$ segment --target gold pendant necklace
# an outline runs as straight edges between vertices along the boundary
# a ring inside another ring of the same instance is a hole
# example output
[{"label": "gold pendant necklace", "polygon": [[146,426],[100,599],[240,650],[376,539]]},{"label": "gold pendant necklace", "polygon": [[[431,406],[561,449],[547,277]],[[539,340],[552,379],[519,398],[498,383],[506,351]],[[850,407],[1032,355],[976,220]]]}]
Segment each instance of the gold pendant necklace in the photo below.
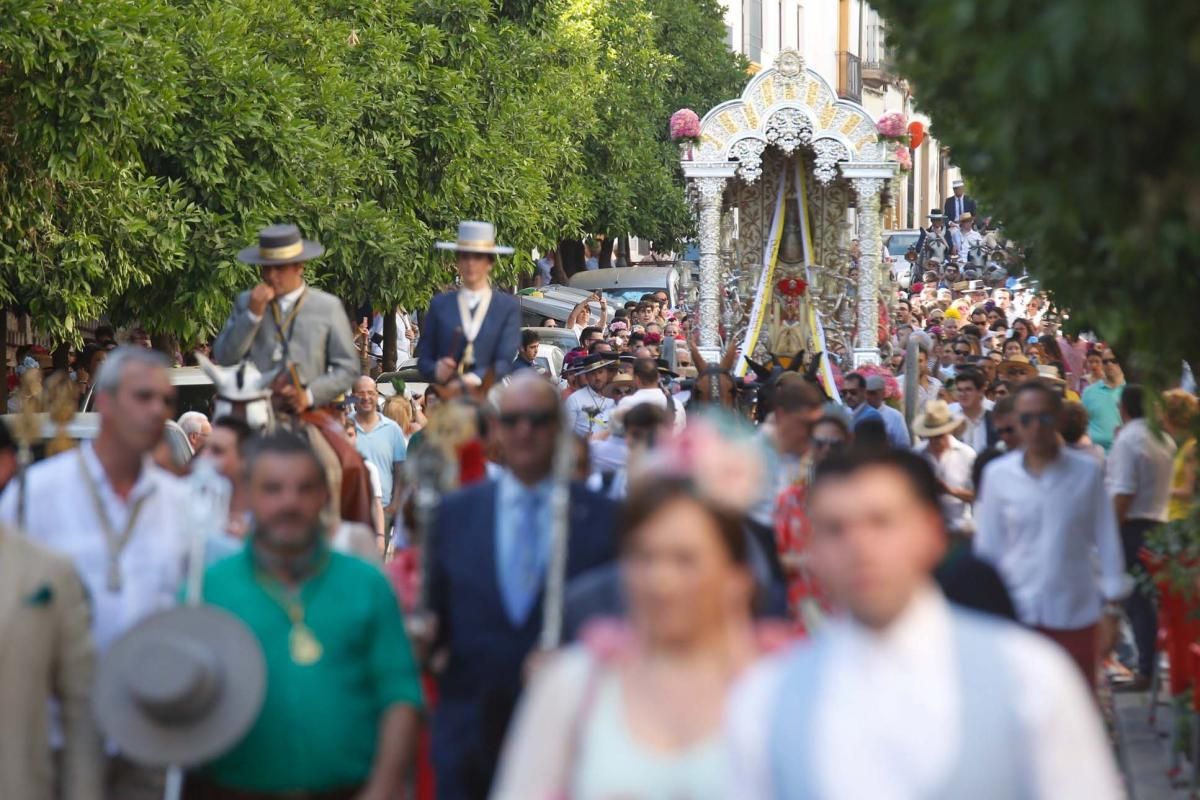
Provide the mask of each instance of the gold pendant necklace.
[{"label": "gold pendant necklace", "polygon": [[289,646],[290,656],[294,663],[301,666],[309,666],[319,661],[323,654],[323,648],[311,630],[304,622],[293,623],[289,636]]}]

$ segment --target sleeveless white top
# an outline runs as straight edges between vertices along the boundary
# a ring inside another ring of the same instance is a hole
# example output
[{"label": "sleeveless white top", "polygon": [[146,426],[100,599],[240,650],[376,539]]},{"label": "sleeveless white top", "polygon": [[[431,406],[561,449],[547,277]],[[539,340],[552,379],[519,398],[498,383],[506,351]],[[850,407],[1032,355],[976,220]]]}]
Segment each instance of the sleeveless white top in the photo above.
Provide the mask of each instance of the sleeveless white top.
[{"label": "sleeveless white top", "polygon": [[635,740],[625,721],[619,677],[614,673],[606,672],[597,679],[596,693],[580,733],[579,746],[571,781],[571,800],[722,800],[727,797],[730,764],[720,731],[686,749],[669,753],[656,752]]}]

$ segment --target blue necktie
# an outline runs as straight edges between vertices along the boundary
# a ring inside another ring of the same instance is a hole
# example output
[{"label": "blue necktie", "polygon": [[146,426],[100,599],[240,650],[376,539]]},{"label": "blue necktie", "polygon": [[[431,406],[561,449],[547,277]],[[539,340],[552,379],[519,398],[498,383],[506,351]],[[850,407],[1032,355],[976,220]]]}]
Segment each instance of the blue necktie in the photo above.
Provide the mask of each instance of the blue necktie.
[{"label": "blue necktie", "polygon": [[541,516],[542,496],[536,491],[526,491],[521,494],[516,533],[505,569],[506,609],[511,621],[518,626],[525,622],[536,600],[541,583],[542,571],[540,542],[541,538]]}]

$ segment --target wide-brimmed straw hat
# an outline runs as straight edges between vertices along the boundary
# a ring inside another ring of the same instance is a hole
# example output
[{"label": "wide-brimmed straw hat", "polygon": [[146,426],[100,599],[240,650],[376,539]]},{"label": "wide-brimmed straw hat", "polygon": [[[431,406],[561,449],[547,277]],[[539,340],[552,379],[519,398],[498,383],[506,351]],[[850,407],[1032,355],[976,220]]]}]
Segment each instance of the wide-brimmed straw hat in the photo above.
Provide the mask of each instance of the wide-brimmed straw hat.
[{"label": "wide-brimmed straw hat", "polygon": [[617,369],[618,363],[615,354],[603,353],[594,353],[583,358],[574,365],[578,374],[588,374],[592,372],[607,368]]},{"label": "wide-brimmed straw hat", "polygon": [[243,249],[236,255],[239,261],[250,264],[274,266],[306,262],[322,255],[325,251],[324,247],[316,242],[304,239],[299,229],[295,224],[274,224],[260,230],[258,237],[258,244]]},{"label": "wide-brimmed straw hat", "polygon": [[959,428],[965,420],[964,416],[960,413],[952,411],[947,403],[941,400],[932,400],[927,403],[923,412],[916,417],[913,424],[913,430],[919,437],[930,438],[953,432]]},{"label": "wide-brimmed straw hat", "polygon": [[244,623],[228,612],[210,605],[178,608],[151,615],[118,639],[100,661],[93,693],[93,708],[100,727],[132,761],[148,766],[191,766],[206,763],[228,751],[247,733],[258,716],[266,691],[266,664],[258,640]]},{"label": "wide-brimmed straw hat", "polygon": [[515,250],[511,247],[497,245],[495,239],[495,226],[489,222],[467,220],[460,222],[458,227],[457,242],[438,241],[435,246],[439,250],[497,255],[511,255]]},{"label": "wide-brimmed straw hat", "polygon": [[1039,373],[1037,369],[1025,355],[1017,355],[1000,362],[997,369],[999,374],[1003,377],[1018,371],[1022,377],[1030,377],[1035,376]]}]

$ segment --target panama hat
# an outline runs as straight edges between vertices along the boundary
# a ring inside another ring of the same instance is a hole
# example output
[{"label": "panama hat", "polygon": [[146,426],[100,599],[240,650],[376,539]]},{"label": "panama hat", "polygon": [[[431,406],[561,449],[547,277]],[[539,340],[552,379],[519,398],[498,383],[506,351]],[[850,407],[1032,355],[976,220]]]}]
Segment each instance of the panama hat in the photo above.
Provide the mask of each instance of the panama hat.
[{"label": "panama hat", "polygon": [[951,433],[961,426],[965,420],[964,416],[960,413],[952,411],[947,403],[941,400],[931,400],[925,406],[924,412],[917,416],[913,424],[913,430],[919,437],[930,438],[944,434]]},{"label": "panama hat", "polygon": [[458,227],[457,242],[438,241],[435,246],[439,250],[497,255],[509,255],[514,252],[513,248],[495,244],[495,228],[492,223],[479,221],[461,221]]},{"label": "panama hat", "polygon": [[243,249],[236,255],[239,261],[249,264],[275,266],[306,262],[322,255],[325,251],[324,247],[318,243],[304,239],[299,229],[295,224],[274,224],[260,230],[258,237],[258,244]]},{"label": "panama hat", "polygon": [[243,622],[225,610],[210,606],[192,606],[163,611],[149,617],[120,637],[100,661],[93,693],[93,708],[102,731],[116,742],[121,751],[141,765],[156,767],[172,765],[186,767],[208,762],[228,751],[247,733],[258,716],[265,696],[267,667],[257,638]]},{"label": "panama hat", "polygon": [[974,215],[970,212],[965,212],[959,216],[957,220],[960,223],[966,221],[973,221]]},{"label": "panama hat", "polygon": [[1037,365],[1037,373],[1039,378],[1045,381],[1059,385],[1065,385],[1066,381],[1062,377],[1059,368],[1053,364]]}]

